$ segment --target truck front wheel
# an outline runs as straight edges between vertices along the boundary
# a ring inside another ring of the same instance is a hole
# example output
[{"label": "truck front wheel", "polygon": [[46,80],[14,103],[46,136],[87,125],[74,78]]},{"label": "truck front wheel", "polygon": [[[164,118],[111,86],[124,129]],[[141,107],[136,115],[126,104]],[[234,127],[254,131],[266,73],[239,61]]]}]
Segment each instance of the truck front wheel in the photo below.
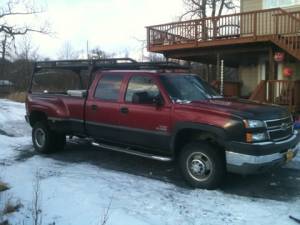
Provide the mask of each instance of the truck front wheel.
[{"label": "truck front wheel", "polygon": [[210,144],[202,141],[190,143],[183,147],[180,155],[179,162],[182,173],[185,179],[192,187],[208,189],[214,189],[218,187],[222,181],[226,173],[225,160],[221,153],[218,149],[213,148]]},{"label": "truck front wheel", "polygon": [[32,132],[32,139],[34,147],[37,152],[44,153],[49,153],[58,151],[63,149],[65,145],[66,139],[64,134],[60,134],[51,130],[45,122],[36,122],[33,127]]}]

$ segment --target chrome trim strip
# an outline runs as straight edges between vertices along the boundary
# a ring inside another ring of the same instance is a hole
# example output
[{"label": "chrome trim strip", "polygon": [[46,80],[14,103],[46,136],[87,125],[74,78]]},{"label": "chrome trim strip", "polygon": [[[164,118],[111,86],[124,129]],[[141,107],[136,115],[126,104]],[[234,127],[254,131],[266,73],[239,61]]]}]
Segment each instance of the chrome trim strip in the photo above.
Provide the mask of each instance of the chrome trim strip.
[{"label": "chrome trim strip", "polygon": [[119,152],[126,153],[128,154],[142,157],[165,162],[169,162],[173,160],[173,158],[169,157],[160,156],[147,153],[144,153],[137,150],[135,150],[128,148],[123,148],[111,145],[104,144],[95,142],[92,142],[92,145],[101,148],[103,148]]},{"label": "chrome trim strip", "polygon": [[[268,131],[268,132],[281,131],[281,130],[284,131],[285,131],[285,130],[281,128],[275,129],[271,129],[269,126]],[[287,130],[293,127],[293,124],[292,123],[290,124],[286,127],[286,131]],[[276,128],[279,127],[281,126],[276,126]]]},{"label": "chrome trim strip", "polygon": [[273,143],[276,145],[278,145],[286,143],[290,141],[291,141],[297,137],[298,131],[295,130],[293,134],[293,136],[292,136],[288,139],[283,141],[275,142]]},{"label": "chrome trim strip", "polygon": [[290,118],[291,120],[291,117],[289,116],[287,117],[286,117],[278,119],[269,120],[265,120],[265,122],[271,122],[283,120]]},{"label": "chrome trim strip", "polygon": [[[294,133],[293,124],[293,120],[291,116],[287,116],[289,117],[279,118],[281,119],[265,120],[263,121],[265,125],[267,133],[269,137],[269,142],[266,143],[270,144],[272,142],[277,142],[285,139],[290,137]],[[288,135],[287,136],[274,139],[271,139],[271,136],[272,132],[281,131],[286,131],[291,129],[292,127],[291,133]],[[277,121],[282,121],[282,123],[286,123],[287,125],[288,126],[284,129],[281,128],[282,124],[280,125],[273,126],[269,126],[266,124],[270,122],[274,122]],[[290,120],[286,122],[284,120]]]},{"label": "chrome trim strip", "polygon": [[287,124],[292,125],[293,125],[293,120],[291,116],[283,118],[279,119],[269,120],[264,120],[265,125],[268,130],[273,130],[275,128],[280,128],[280,124],[279,126],[272,126],[272,127],[267,125],[268,122],[282,121],[288,119],[290,119],[290,123]]},{"label": "chrome trim strip", "polygon": [[284,140],[290,137],[291,137],[291,135],[287,135],[287,136],[275,139],[272,139],[277,142],[280,141]]},{"label": "chrome trim strip", "polygon": [[[242,166],[245,164],[259,165],[261,164],[270,163],[277,160],[284,159],[285,155],[285,153],[277,153],[268,155],[258,156],[249,155],[238,153],[233,152],[229,151],[226,151],[226,160],[227,164],[237,166]],[[292,149],[294,153],[294,158],[297,154],[299,150],[300,152],[300,143],[297,145]]]}]

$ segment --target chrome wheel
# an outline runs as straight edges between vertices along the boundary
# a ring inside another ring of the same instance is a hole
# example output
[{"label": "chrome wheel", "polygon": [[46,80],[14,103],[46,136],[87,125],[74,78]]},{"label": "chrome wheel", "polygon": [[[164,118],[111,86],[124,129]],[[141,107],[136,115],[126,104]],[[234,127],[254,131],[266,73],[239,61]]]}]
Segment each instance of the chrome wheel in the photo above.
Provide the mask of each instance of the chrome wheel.
[{"label": "chrome wheel", "polygon": [[46,134],[44,130],[40,128],[37,128],[34,133],[34,137],[35,145],[36,143],[37,147],[42,148],[44,147],[46,140]]},{"label": "chrome wheel", "polygon": [[189,155],[186,162],[187,164],[187,169],[190,176],[194,179],[198,181],[204,181],[208,179],[211,176],[213,167],[212,164],[212,163],[208,156],[203,153],[199,152],[194,152],[193,154]]}]

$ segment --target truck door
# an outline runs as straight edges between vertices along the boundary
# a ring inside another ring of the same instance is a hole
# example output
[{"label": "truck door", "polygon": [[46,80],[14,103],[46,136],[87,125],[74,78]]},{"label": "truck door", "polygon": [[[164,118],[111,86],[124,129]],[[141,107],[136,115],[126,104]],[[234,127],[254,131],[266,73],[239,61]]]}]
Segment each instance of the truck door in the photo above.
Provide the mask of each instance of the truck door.
[{"label": "truck door", "polygon": [[123,75],[116,73],[104,73],[97,78],[91,88],[91,92],[86,103],[86,125],[87,133],[92,137],[96,139],[104,139],[108,141],[119,141],[119,130],[117,126],[119,125],[119,115],[120,101],[119,103],[120,95],[120,90],[123,78]]},{"label": "truck door", "polygon": [[[154,151],[165,151],[169,149],[170,137],[170,117],[171,107],[167,105],[162,96],[156,81],[154,77],[146,74],[137,74],[130,76],[124,96],[123,102],[120,106],[119,115],[120,113],[120,141],[133,145],[137,145],[143,147],[148,148]],[[162,104],[160,105],[154,103],[159,97]]]}]

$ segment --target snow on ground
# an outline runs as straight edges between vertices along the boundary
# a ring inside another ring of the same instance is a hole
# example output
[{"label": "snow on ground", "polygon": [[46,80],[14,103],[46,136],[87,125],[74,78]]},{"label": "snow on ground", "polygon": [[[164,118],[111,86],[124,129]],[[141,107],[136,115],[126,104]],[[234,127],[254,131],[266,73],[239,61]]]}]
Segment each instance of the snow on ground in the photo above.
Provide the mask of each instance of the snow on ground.
[{"label": "snow on ground", "polygon": [[[69,225],[88,225],[99,224],[107,207],[111,204],[108,225],[189,225],[252,224],[270,224],[274,225],[295,224],[287,215],[293,215],[300,218],[300,198],[287,202],[239,196],[218,191],[194,190],[179,187],[174,184],[151,179],[122,172],[100,168],[87,163],[76,163],[60,162],[54,159],[36,155],[26,160],[15,160],[21,151],[32,151],[32,148],[22,148],[31,144],[31,129],[24,121],[24,105],[0,99],[0,177],[12,187],[6,194],[16,199],[20,199],[24,207],[18,212],[9,217],[13,224],[32,224],[31,213],[34,183],[35,183],[37,170],[40,178],[41,205],[44,225],[55,221],[55,224]],[[300,162],[300,158],[298,155],[296,164]]]}]

